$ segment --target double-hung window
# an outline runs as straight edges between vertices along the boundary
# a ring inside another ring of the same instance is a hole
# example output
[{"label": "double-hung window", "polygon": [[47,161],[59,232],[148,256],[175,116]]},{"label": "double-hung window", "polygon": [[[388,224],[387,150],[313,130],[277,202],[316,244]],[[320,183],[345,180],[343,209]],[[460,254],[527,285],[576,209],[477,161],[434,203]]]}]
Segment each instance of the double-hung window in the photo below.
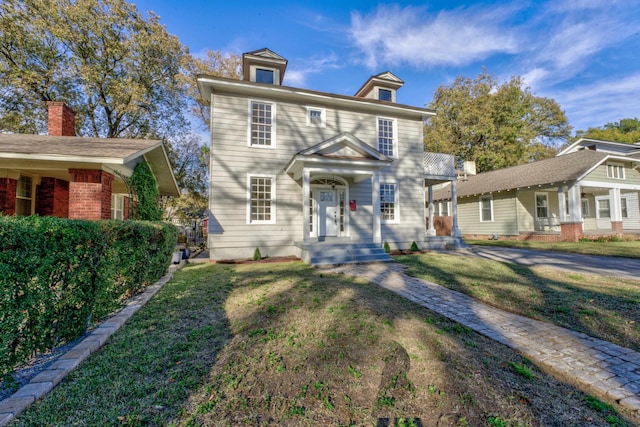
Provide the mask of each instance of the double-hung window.
[{"label": "double-hung window", "polygon": [[479,200],[480,204],[480,222],[493,222],[493,203],[492,196],[488,195],[489,196],[481,196]]},{"label": "double-hung window", "polygon": [[32,211],[31,209],[33,197],[32,196],[33,188],[33,184],[32,177],[28,176],[20,176],[17,183],[16,194],[16,215],[23,216],[27,216],[31,215]]},{"label": "double-hung window", "polygon": [[380,183],[380,204],[381,220],[388,222],[394,222],[398,220],[397,201],[397,189],[396,184],[392,183]]},{"label": "double-hung window", "polygon": [[275,104],[269,102],[255,101],[250,101],[249,105],[250,111],[249,145],[253,147],[258,147],[275,148]]},{"label": "double-hung window", "polygon": [[390,157],[394,157],[397,150],[396,145],[396,122],[394,119],[384,118],[378,118],[378,151],[383,154]]},{"label": "double-hung window", "polygon": [[621,214],[622,218],[629,218],[629,215],[627,202],[627,198],[622,198],[620,199],[621,205]]},{"label": "double-hung window", "polygon": [[250,175],[248,178],[248,196],[247,219],[247,223],[254,224],[275,224],[275,176],[266,176]]},{"label": "double-hung window", "polygon": [[549,217],[548,204],[548,198],[547,193],[535,193],[536,203],[536,218],[545,218]]},{"label": "double-hung window", "polygon": [[607,197],[607,199],[598,199],[596,200],[597,210],[597,218],[611,218],[610,201]]},{"label": "double-hung window", "polygon": [[323,108],[307,107],[307,126],[318,127],[322,127],[322,128],[326,127],[326,110]]},{"label": "double-hung window", "polygon": [[625,178],[625,173],[624,166],[620,164],[607,164],[607,177],[610,178],[616,179],[620,179],[624,180]]},{"label": "double-hung window", "polygon": [[111,218],[120,220],[124,219],[124,195],[112,194],[111,209]]}]

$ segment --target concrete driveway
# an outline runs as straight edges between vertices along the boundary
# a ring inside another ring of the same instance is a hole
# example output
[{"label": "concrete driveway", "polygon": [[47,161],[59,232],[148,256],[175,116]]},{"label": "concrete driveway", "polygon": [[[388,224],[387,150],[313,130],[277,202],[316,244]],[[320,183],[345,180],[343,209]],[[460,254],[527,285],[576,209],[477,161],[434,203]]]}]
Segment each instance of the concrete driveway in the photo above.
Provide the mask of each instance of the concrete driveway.
[{"label": "concrete driveway", "polygon": [[461,255],[471,255],[498,261],[516,263],[529,266],[540,266],[560,269],[580,273],[594,274],[640,280],[640,259],[609,257],[534,250],[473,245],[466,249],[457,252]]}]

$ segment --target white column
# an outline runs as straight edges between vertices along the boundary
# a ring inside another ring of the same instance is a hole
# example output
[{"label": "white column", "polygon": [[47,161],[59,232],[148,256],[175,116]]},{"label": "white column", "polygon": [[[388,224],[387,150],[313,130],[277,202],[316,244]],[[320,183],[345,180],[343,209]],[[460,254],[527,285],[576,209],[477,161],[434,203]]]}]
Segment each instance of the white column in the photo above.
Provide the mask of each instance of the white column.
[{"label": "white column", "polygon": [[310,172],[306,167],[303,171],[303,175],[302,179],[303,183],[302,188],[302,197],[303,235],[303,244],[308,245],[310,242],[310,218],[309,214],[310,204]]},{"label": "white column", "polygon": [[622,221],[621,197],[620,188],[612,188],[609,190],[610,206],[610,213],[612,222],[618,222]]},{"label": "white column", "polygon": [[434,215],[433,192],[433,186],[429,184],[428,189],[428,209],[429,223],[429,227],[427,231],[427,236],[436,236],[436,231],[434,225]]},{"label": "white column", "polygon": [[382,243],[381,232],[380,199],[380,182],[378,172],[374,172],[372,179],[372,190],[373,212],[373,242],[379,245]]},{"label": "white column", "polygon": [[580,189],[580,185],[576,183],[568,189],[568,202],[569,214],[566,218],[566,221],[573,223],[582,222],[581,202]]},{"label": "white column", "polygon": [[560,222],[565,221],[567,214],[566,215],[567,209],[566,211],[565,191],[564,187],[560,186],[562,187],[558,187],[558,198],[559,214],[559,218]]},{"label": "white column", "polygon": [[452,213],[451,211],[452,217],[452,230],[451,235],[454,237],[461,237],[460,231],[458,226],[457,209],[457,191],[456,182],[454,179],[451,183],[451,193]]}]

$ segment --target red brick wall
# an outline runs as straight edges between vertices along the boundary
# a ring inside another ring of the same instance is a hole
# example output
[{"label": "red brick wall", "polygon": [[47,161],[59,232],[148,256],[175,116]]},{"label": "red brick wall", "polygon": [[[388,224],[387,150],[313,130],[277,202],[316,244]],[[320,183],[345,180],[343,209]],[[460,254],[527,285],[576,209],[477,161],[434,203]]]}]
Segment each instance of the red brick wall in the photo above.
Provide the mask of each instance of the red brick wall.
[{"label": "red brick wall", "polygon": [[113,177],[110,173],[98,170],[70,169],[69,198],[69,218],[76,219],[92,219],[94,220],[111,218],[111,198]]},{"label": "red brick wall", "polygon": [[612,232],[616,234],[621,235],[623,234],[623,222],[621,221],[611,221],[611,224]]},{"label": "red brick wall", "polygon": [[16,202],[17,180],[9,178],[0,178],[0,212],[6,215],[14,215],[16,211]]},{"label": "red brick wall", "polygon": [[67,218],[69,214],[69,182],[55,178],[47,177],[43,177],[36,190],[36,214],[43,216],[53,216],[63,218]]},{"label": "red brick wall", "polygon": [[47,101],[48,113],[48,134],[54,136],[75,136],[75,111],[63,103],[55,101]]},{"label": "red brick wall", "polygon": [[561,223],[561,235],[563,241],[573,242],[577,242],[582,236],[582,222],[576,223]]}]

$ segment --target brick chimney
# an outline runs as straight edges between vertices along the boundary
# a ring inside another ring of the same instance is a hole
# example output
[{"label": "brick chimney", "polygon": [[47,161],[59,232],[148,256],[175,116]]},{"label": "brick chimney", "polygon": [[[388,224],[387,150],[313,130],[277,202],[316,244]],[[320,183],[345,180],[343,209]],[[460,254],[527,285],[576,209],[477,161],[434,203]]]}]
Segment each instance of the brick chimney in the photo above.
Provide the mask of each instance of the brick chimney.
[{"label": "brick chimney", "polygon": [[52,136],[76,136],[75,131],[75,111],[62,102],[52,101],[47,101],[48,113],[48,134]]}]

